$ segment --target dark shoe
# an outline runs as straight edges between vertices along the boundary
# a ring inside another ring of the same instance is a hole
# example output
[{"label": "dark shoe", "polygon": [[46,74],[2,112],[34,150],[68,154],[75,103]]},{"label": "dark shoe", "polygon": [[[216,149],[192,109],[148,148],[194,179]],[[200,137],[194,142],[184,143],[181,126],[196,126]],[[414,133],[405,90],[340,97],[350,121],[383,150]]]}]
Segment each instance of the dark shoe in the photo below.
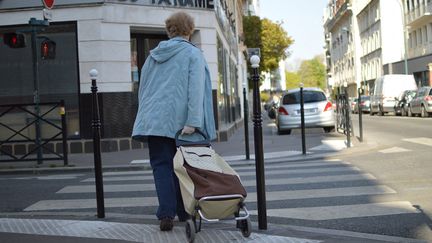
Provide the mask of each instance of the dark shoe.
[{"label": "dark shoe", "polygon": [[171,231],[173,227],[173,219],[171,218],[162,218],[160,222],[160,230],[163,231]]},{"label": "dark shoe", "polygon": [[178,217],[179,221],[180,222],[184,222],[190,219],[191,219],[190,215],[186,215],[188,216]]}]

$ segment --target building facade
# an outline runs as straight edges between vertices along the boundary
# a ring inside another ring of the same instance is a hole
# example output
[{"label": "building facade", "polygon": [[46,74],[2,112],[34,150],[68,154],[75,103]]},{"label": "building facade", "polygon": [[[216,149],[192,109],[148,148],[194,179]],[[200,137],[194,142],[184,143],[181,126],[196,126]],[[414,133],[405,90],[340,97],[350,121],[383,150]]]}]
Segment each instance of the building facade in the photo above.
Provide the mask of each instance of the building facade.
[{"label": "building facade", "polygon": [[325,39],[326,43],[325,47],[325,51],[327,67],[327,71],[328,87],[335,92],[339,89],[346,86],[348,93],[352,96],[356,93],[358,78],[358,63],[356,51],[356,43],[355,39],[356,33],[356,24],[351,3],[347,0],[345,1],[337,0],[339,1],[330,0],[324,13],[324,23]]},{"label": "building facade", "polygon": [[[88,72],[95,67],[99,73],[97,81],[101,114],[103,151],[117,151],[144,146],[130,139],[131,132],[137,109],[137,93],[141,68],[151,49],[157,46],[160,41],[168,39],[165,30],[164,20],[173,12],[181,10],[187,12],[195,19],[196,29],[191,40],[201,49],[209,65],[212,80],[213,102],[219,140],[227,140],[242,120],[241,104],[242,96],[242,84],[246,82],[246,65],[245,48],[242,42],[242,17],[244,10],[244,1],[212,0],[64,0],[56,2],[54,8],[48,11],[51,17],[49,26],[42,28],[38,31],[37,47],[43,38],[48,38],[56,42],[56,58],[48,60],[38,59],[40,83],[38,89],[41,102],[65,100],[70,148],[71,152],[89,152],[91,148],[91,81]],[[0,4],[0,36],[10,32],[24,33],[27,43],[26,48],[12,49],[0,42],[0,61],[1,82],[0,100],[1,104],[16,103],[32,103],[34,98],[34,88],[29,27],[29,18],[43,19],[43,7],[41,1],[37,0],[26,1],[2,0]]]},{"label": "building facade", "polygon": [[432,69],[432,2],[428,0],[396,0],[392,1],[378,0],[330,0],[324,12],[324,29],[326,40],[325,50],[327,61],[327,70],[328,82],[333,89],[347,85],[349,96],[353,97],[357,96],[357,89],[362,88],[368,95],[373,89],[375,79],[381,75],[390,74],[413,74],[419,87],[432,84],[430,73]]},{"label": "building facade", "polygon": [[432,68],[432,1],[428,0],[412,1],[414,0],[403,0],[402,3],[404,14],[404,26],[406,41],[406,46],[407,54],[402,61],[395,62],[384,67],[386,71],[391,69],[399,73],[402,73],[406,71],[410,74],[413,74],[418,86],[418,87],[425,86],[432,86],[432,74],[431,76]]}]

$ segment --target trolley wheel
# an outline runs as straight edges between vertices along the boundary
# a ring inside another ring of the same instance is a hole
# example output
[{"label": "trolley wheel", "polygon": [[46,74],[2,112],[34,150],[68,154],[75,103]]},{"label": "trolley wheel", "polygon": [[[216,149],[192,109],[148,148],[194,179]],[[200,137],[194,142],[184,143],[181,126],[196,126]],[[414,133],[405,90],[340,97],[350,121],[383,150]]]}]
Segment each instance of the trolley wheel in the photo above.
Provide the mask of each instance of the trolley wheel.
[{"label": "trolley wheel", "polygon": [[185,227],[186,231],[186,235],[189,243],[193,243],[195,239],[196,234],[196,230],[194,222],[191,220],[187,220],[186,223]]},{"label": "trolley wheel", "polygon": [[241,231],[243,236],[245,237],[249,237],[251,234],[252,229],[251,222],[250,218],[246,218],[248,219],[241,220],[240,223],[240,229]]}]

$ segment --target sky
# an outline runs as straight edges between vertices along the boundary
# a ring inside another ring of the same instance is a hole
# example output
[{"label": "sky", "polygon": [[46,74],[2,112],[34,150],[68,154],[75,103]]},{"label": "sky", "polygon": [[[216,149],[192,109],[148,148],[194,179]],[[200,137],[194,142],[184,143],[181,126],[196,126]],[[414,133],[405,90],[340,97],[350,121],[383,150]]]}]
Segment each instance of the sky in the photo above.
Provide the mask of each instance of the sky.
[{"label": "sky", "polygon": [[287,60],[289,70],[296,69],[300,62],[300,60],[305,60],[313,58],[316,55],[324,53],[323,46],[324,46],[323,15],[324,9],[328,1],[326,0],[260,0],[260,6],[261,10],[260,15],[261,18],[267,18],[273,21],[283,21],[283,27],[294,40],[295,41],[288,50],[291,52],[291,56]]}]

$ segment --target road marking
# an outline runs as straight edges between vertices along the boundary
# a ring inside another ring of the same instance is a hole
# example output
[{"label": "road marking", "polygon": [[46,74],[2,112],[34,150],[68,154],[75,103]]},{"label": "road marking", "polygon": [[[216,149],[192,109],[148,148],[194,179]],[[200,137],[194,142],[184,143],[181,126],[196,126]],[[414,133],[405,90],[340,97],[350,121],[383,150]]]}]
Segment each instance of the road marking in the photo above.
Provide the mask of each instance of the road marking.
[{"label": "road marking", "polygon": [[[300,151],[280,151],[276,152],[270,152],[264,153],[264,159],[267,159],[280,158],[298,155],[302,154],[302,152]],[[226,161],[230,162],[239,161],[245,160],[245,155],[234,155],[230,156],[222,156],[222,158]],[[149,159],[144,159],[146,160],[132,160],[129,164],[138,165],[149,164]],[[256,159],[254,154],[250,154],[250,159],[252,160]]]},{"label": "road marking", "polygon": [[[318,189],[300,190],[278,191],[266,192],[267,201],[284,200],[302,199],[321,198],[335,197],[350,196],[371,195],[390,194],[397,193],[394,190],[386,186],[365,186],[361,187],[352,187],[340,188]],[[254,191],[253,193],[248,193],[246,201],[251,202],[255,202],[257,198],[257,195]]]},{"label": "road marking", "polygon": [[431,138],[419,137],[420,138],[415,138],[401,139],[404,141],[420,144],[428,146],[432,146],[432,140]]},{"label": "road marking", "polygon": [[[267,201],[300,199],[320,198],[329,197],[348,196],[371,195],[395,193],[395,191],[386,186],[366,186],[364,187],[355,187],[339,188],[323,189],[301,190],[267,192]],[[96,199],[67,199],[65,200],[42,200],[24,209],[24,211],[56,210],[73,209],[81,209],[96,208]],[[123,198],[105,198],[105,207],[109,208],[120,207],[139,207],[158,206],[158,201],[157,197],[125,197]],[[248,202],[257,202],[257,197],[256,193],[248,193],[246,200]]]},{"label": "road marking", "polygon": [[[322,140],[322,144],[318,146],[308,149],[312,151],[317,150],[330,150],[339,151],[346,148],[346,141],[344,140]],[[351,147],[353,146],[351,142]]]},{"label": "road marking", "polygon": [[[36,203],[24,209],[23,211],[30,211],[53,210],[76,209],[85,209],[96,208],[96,199],[67,199],[65,200],[43,200]],[[139,207],[158,206],[158,201],[157,197],[126,197],[122,198],[104,198],[105,208],[126,207]]]},{"label": "road marking", "polygon": [[[295,184],[314,183],[337,182],[345,181],[366,180],[376,180],[376,178],[370,174],[356,174],[352,175],[348,175],[326,176],[321,176],[302,178],[292,178],[270,179],[266,179],[266,185],[286,185]],[[109,185],[104,185],[104,192],[130,192],[151,191],[155,191],[155,187],[154,184],[131,184],[111,185],[107,184]],[[80,185],[78,186],[67,186],[56,192],[57,193],[95,193],[95,185]],[[242,180],[242,185],[246,187],[247,186],[256,186],[256,179],[250,180]]]},{"label": "road marking", "polygon": [[[367,204],[345,205],[334,206],[316,207],[297,208],[279,209],[267,209],[267,216],[299,219],[308,220],[328,220],[352,218],[363,217],[367,217],[414,213],[420,213],[420,211],[413,207],[410,202],[402,201],[396,202],[373,203]],[[250,213],[257,216],[257,211],[255,210],[250,211]]]},{"label": "road marking", "polygon": [[[295,169],[275,170],[269,171],[269,170],[265,172],[266,176],[277,175],[291,175],[307,173],[313,173],[336,172],[345,172],[360,171],[357,167],[346,166],[344,167],[325,168],[305,169]],[[142,176],[123,176],[115,177],[117,176],[107,177],[102,180],[106,181],[120,181],[143,180],[153,180],[153,175],[144,175]],[[237,173],[241,176],[252,176],[256,175],[256,171],[246,171]],[[81,181],[82,182],[93,182],[96,180],[93,178],[89,178]],[[284,168],[281,165],[280,168]]]},{"label": "road marking", "polygon": [[[268,185],[290,185],[297,184],[314,183],[337,182],[344,181],[367,180],[376,180],[376,178],[370,174],[355,174],[353,175],[347,175],[325,176],[321,176],[301,178],[293,178],[271,179],[266,179],[265,184]],[[256,186],[256,180],[254,179],[252,180],[242,180],[243,186]]]},{"label": "road marking", "polygon": [[[123,184],[119,185],[104,185],[104,192],[132,192],[151,191],[155,191],[155,187],[154,184]],[[79,186],[67,186],[56,192],[57,193],[91,193],[95,192],[95,185],[81,185]]]},{"label": "road marking", "polygon": [[59,174],[57,175],[38,176],[22,177],[11,178],[9,179],[27,180],[35,179],[40,180],[64,180],[75,179],[81,176],[83,176],[86,174]]},{"label": "road marking", "polygon": [[378,151],[378,152],[386,154],[393,153],[395,153],[408,152],[413,150],[410,150],[398,147],[393,147],[391,148],[390,148]]}]

